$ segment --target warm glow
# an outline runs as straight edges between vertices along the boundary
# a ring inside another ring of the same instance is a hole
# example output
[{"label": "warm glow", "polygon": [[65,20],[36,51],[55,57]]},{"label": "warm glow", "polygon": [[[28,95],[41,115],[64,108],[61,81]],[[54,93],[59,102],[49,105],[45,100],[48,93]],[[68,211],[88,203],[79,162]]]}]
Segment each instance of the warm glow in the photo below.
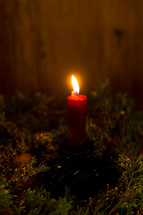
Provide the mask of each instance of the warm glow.
[{"label": "warm glow", "polygon": [[75,77],[72,75],[72,80],[73,90],[75,94],[79,94],[79,86],[77,81]]}]

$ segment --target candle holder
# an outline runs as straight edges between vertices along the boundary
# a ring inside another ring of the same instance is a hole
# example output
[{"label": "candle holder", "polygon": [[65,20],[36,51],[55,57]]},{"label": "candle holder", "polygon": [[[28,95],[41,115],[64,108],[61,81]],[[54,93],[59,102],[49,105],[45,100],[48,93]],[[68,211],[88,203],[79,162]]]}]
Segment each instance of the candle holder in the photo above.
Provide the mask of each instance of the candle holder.
[{"label": "candle holder", "polygon": [[101,159],[94,156],[94,143],[88,139],[87,140],[84,145],[80,146],[76,146],[72,147],[68,145],[68,139],[64,139],[66,140],[59,144],[58,151],[58,156],[54,159],[50,163],[52,174],[47,173],[45,180],[45,185],[46,189],[51,191],[53,197],[61,196],[65,196],[65,186],[69,188],[71,195],[76,196],[76,200],[81,200],[89,198],[91,196],[95,196],[101,191],[106,191],[107,187],[107,184],[110,184],[110,187],[114,187],[119,177],[119,173],[115,162],[116,156],[112,152],[110,153],[108,148],[108,156],[106,152],[105,152]]},{"label": "candle holder", "polygon": [[[84,145],[81,146],[71,147],[67,144],[67,140],[60,146],[59,153],[59,162],[61,167],[60,171],[61,171],[60,179],[59,181],[61,185],[65,185],[69,187],[72,194],[75,195],[79,199],[85,199],[92,195],[96,194],[101,190],[105,190],[107,186],[107,183],[111,182],[110,181],[110,176],[109,165],[107,169],[107,166],[109,162],[110,161],[95,158],[93,155],[94,150],[93,146],[93,142],[88,139],[87,140]],[[111,163],[110,166],[112,165]]]}]

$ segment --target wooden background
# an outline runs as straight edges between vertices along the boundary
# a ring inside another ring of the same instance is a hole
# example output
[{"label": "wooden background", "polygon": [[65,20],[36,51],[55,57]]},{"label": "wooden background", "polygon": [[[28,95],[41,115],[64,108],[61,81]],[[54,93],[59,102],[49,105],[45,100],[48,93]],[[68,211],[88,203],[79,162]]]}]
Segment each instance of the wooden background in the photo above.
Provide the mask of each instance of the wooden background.
[{"label": "wooden background", "polygon": [[139,103],[143,105],[142,99],[143,83],[143,0],[49,0],[0,0],[0,93],[8,94],[13,92],[17,89],[21,90],[26,93],[30,94],[36,91],[46,92],[48,94],[60,94],[67,95],[71,90],[71,86],[69,80],[71,74],[74,73],[79,78],[81,93],[94,89],[99,80],[110,79],[111,84],[115,90],[127,91],[136,98]]}]

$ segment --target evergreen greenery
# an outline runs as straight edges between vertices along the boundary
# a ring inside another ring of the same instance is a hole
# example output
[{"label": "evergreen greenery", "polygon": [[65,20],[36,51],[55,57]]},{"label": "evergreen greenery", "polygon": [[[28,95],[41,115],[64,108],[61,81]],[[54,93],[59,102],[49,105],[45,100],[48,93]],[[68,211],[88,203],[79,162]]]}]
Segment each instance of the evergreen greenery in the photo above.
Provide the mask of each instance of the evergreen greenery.
[{"label": "evergreen greenery", "polygon": [[[100,160],[109,159],[115,161],[116,179],[112,184],[106,184],[106,188],[101,190],[85,199],[79,199],[73,194],[68,186],[64,185],[59,188],[58,185],[51,189],[57,176],[62,168],[59,162],[59,151],[60,145],[66,140],[67,126],[66,99],[58,99],[55,97],[49,97],[40,93],[35,94],[31,99],[18,92],[13,96],[8,97],[0,96],[0,214],[12,214],[21,215],[26,214],[31,215],[35,214],[66,215],[101,215],[121,214],[119,215],[143,214],[143,155],[141,151],[143,147],[142,141],[143,139],[143,112],[134,111],[133,106],[133,99],[129,98],[127,94],[119,93],[115,95],[112,94],[108,81],[103,82],[105,83],[100,83],[96,90],[87,95],[88,100],[87,105],[87,133],[94,146],[93,155],[95,159]],[[114,179],[114,171],[112,175]]]}]

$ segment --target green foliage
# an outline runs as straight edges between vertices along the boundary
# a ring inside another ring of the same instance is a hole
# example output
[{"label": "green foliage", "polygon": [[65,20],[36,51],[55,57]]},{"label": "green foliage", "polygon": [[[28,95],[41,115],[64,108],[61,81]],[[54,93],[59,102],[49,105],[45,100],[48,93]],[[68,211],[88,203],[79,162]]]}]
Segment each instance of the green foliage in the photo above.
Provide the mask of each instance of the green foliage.
[{"label": "green foliage", "polygon": [[[108,184],[107,189],[86,199],[78,201],[71,193],[69,187],[65,186],[65,196],[52,196],[47,189],[43,186],[41,178],[45,176],[47,183],[52,184],[53,176],[58,174],[58,168],[61,168],[59,164],[54,162],[55,157],[58,161],[59,153],[59,146],[66,136],[66,123],[67,119],[65,108],[65,102],[54,97],[48,97],[43,94],[37,93],[31,99],[18,92],[13,96],[5,98],[3,95],[0,95],[0,214],[13,214],[22,215],[26,214],[30,215],[35,214],[39,214],[44,215],[48,214],[55,215],[101,215],[121,214],[119,215],[143,214],[143,155],[138,153],[142,149],[143,131],[143,112],[135,112],[133,108],[133,99],[129,98],[127,94],[118,93],[114,96],[109,88],[109,82],[108,80],[103,83],[100,83],[96,90],[92,92],[88,95],[87,113],[87,132],[89,139],[93,141],[94,145],[94,157],[100,159],[104,159],[105,155],[111,159],[110,155],[115,155],[117,168],[120,174],[119,178],[116,184]],[[19,162],[16,158],[25,153],[30,153],[33,159]]]},{"label": "green foliage", "polygon": [[0,185],[0,200],[1,198],[0,203],[0,209],[4,209],[8,208],[12,205],[13,201],[13,198],[17,196],[13,195],[12,195],[4,184],[4,183]]},{"label": "green foliage", "polygon": [[45,165],[41,163],[42,164],[40,164],[36,167],[32,166],[35,164],[36,164],[36,160],[34,157],[30,163],[28,163],[26,162],[21,164],[16,168],[14,170],[13,175],[10,181],[15,183],[19,182],[23,182],[27,180],[32,176],[34,176],[38,174],[38,173],[45,172],[49,170],[49,169],[50,168]]},{"label": "green foliage", "polygon": [[57,215],[64,214],[62,215],[67,215],[69,211],[70,211],[72,207],[71,202],[67,201],[65,198],[61,198],[57,200],[53,198],[50,197],[50,196],[45,189],[42,188],[38,189],[31,190],[29,187],[26,192],[23,194],[25,194],[23,199],[22,199],[19,207],[14,209],[16,209],[16,211],[20,211],[25,214],[31,215],[35,214],[44,214]]},{"label": "green foliage", "polygon": [[92,92],[89,96],[88,116],[87,127],[87,132],[90,138],[94,142],[95,152],[95,156],[101,157],[103,153],[107,148],[109,144],[118,152],[123,153],[127,155],[131,155],[133,153],[137,153],[142,144],[141,139],[143,135],[143,121],[141,120],[141,116],[137,115],[137,113],[133,114],[133,99],[129,98],[126,93],[124,94],[119,93],[115,95],[110,94],[108,89],[106,89],[108,82],[108,80],[102,87],[102,83],[100,88],[96,90],[98,91]]},{"label": "green foliage", "polygon": [[136,214],[142,214],[143,212],[143,155],[141,155],[137,158],[131,159],[126,156],[120,155],[119,159],[118,160],[118,164],[120,167],[122,171],[122,175],[117,186],[116,187],[111,189],[108,184],[107,187],[107,192],[105,193],[100,194],[100,198],[96,199],[97,198],[91,198],[90,201],[91,209],[93,214],[109,214],[107,215],[116,214],[125,215]]}]

